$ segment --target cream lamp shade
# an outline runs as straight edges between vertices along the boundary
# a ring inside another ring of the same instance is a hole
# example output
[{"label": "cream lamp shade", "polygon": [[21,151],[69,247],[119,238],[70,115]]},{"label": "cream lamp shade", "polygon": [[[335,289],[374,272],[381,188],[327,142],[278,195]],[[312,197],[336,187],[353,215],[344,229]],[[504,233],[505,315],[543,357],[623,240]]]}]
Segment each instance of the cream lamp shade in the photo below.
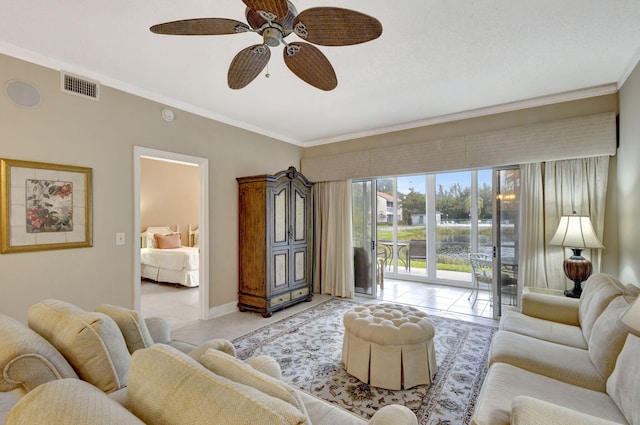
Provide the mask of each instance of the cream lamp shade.
[{"label": "cream lamp shade", "polygon": [[558,227],[554,235],[549,244],[573,248],[605,248],[596,235],[589,216],[579,216],[575,213],[570,216],[562,216]]},{"label": "cream lamp shade", "polygon": [[620,317],[620,322],[634,334],[640,336],[640,295],[633,303]]},{"label": "cream lamp shade", "polygon": [[595,249],[602,249],[604,247],[595,233],[589,216],[578,216],[574,211],[572,215],[568,216],[562,216],[558,227],[555,234],[548,244],[571,248],[573,252],[572,256],[564,261],[563,265],[566,276],[574,282],[574,288],[569,291],[565,291],[565,295],[569,297],[577,298],[581,297],[582,289],[581,283],[587,279],[590,275],[592,270],[592,263],[581,255],[582,250],[586,248]]}]

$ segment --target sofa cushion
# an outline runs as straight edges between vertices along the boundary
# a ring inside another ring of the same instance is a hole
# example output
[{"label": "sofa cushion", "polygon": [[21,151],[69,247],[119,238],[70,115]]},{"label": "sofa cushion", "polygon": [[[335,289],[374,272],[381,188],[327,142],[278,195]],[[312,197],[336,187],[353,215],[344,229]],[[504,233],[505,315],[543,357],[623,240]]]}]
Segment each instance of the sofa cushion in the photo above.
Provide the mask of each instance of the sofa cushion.
[{"label": "sofa cushion", "polygon": [[59,425],[109,425],[113,424],[124,425],[145,425],[125,408],[107,396],[97,388],[85,382],[75,379],[63,379],[44,384],[27,394],[16,404],[7,417],[6,425],[31,425],[36,424]]},{"label": "sofa cushion", "polygon": [[624,294],[625,288],[622,284],[612,277],[603,273],[597,273],[592,275],[583,283],[584,289],[579,304],[579,313],[580,323],[585,341],[589,341],[592,328],[596,320],[614,298]]},{"label": "sofa cushion", "polygon": [[554,343],[502,330],[496,333],[493,340],[489,358],[489,364],[500,363],[507,363],[525,370],[578,386],[604,392],[606,387],[606,379],[601,376],[598,370],[593,364],[587,350]]},{"label": "sofa cushion", "polygon": [[130,356],[120,330],[114,321],[104,314],[96,312],[87,312],[69,303],[58,300],[45,300],[30,307],[28,311],[28,320],[29,326],[50,342],[55,347],[59,350],[75,370],[80,378],[96,386],[105,392],[111,392],[126,386]]},{"label": "sofa cushion", "polygon": [[593,363],[603,378],[607,379],[614,369],[616,361],[625,342],[627,333],[628,333],[619,320],[620,315],[629,308],[629,304],[623,296],[618,296],[612,301],[594,323],[589,341],[589,354]]},{"label": "sofa cushion", "polygon": [[584,338],[581,327],[552,321],[530,316],[514,310],[508,310],[504,312],[499,324],[500,329],[560,344],[566,345],[583,349],[587,349],[588,345]]},{"label": "sofa cushion", "polygon": [[233,423],[244,424],[263,423],[288,425],[293,424],[310,424],[308,417],[300,410],[285,401],[268,395],[256,389],[230,380],[215,374],[187,355],[167,345],[156,344],[149,348],[136,351],[132,356],[128,386],[127,391],[132,412],[145,422],[157,425],[174,425],[202,423],[215,424],[228,424]]},{"label": "sofa cushion", "polygon": [[154,342],[144,319],[134,310],[127,309],[122,307],[108,304],[102,304],[96,307],[96,311],[107,315],[113,319],[118,326],[125,340],[129,352],[132,353],[138,349],[150,347]]},{"label": "sofa cushion", "polygon": [[[298,391],[299,395],[305,406],[313,425],[365,425],[368,423],[360,417],[348,411],[337,406],[328,404],[327,401],[321,399],[315,396],[302,391]],[[406,422],[401,422],[400,418],[392,418],[393,420],[386,422],[376,422],[376,423],[388,425],[398,425]],[[380,410],[386,410],[386,406]]]},{"label": "sofa cushion", "polygon": [[527,371],[505,363],[495,363],[490,368],[476,403],[476,407],[471,421],[471,425],[510,425],[512,400],[518,396],[528,396],[559,405],[584,413],[622,424],[628,423],[620,410],[607,393],[586,389]]},{"label": "sofa cushion", "polygon": [[302,402],[296,392],[289,386],[283,382],[264,373],[257,371],[253,367],[238,359],[220,351],[212,349],[208,349],[198,360],[202,364],[208,369],[218,375],[238,383],[252,387],[266,394],[284,401],[291,404],[306,414],[306,410]]},{"label": "sofa cushion", "polygon": [[640,375],[640,338],[632,334],[628,334],[624,345],[618,358],[613,372],[607,382],[607,391],[616,404],[630,423],[636,424],[640,423],[640,405],[637,400],[640,400],[640,381],[638,378]]},{"label": "sofa cushion", "polygon": [[512,403],[511,420],[511,425],[538,425],[542,424],[549,425],[619,425],[618,423],[599,418],[558,405],[533,398],[524,396],[519,396],[514,398]]},{"label": "sofa cushion", "polygon": [[8,316],[0,314],[0,392],[7,392],[22,387],[25,391],[30,391],[39,385],[55,379],[66,378],[78,378],[76,373],[64,357],[44,338],[22,323]]}]

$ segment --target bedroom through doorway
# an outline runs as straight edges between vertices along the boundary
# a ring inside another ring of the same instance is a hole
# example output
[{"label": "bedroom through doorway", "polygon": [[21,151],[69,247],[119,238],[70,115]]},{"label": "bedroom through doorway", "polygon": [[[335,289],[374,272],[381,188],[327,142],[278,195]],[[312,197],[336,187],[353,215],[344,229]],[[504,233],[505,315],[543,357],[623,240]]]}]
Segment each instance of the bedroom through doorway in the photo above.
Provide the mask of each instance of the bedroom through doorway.
[{"label": "bedroom through doorway", "polygon": [[168,320],[173,329],[195,320],[208,318],[209,305],[208,298],[208,193],[208,160],[176,153],[136,147],[134,161],[135,203],[136,207],[134,247],[134,302],[136,310],[141,312],[143,317],[161,316]]}]

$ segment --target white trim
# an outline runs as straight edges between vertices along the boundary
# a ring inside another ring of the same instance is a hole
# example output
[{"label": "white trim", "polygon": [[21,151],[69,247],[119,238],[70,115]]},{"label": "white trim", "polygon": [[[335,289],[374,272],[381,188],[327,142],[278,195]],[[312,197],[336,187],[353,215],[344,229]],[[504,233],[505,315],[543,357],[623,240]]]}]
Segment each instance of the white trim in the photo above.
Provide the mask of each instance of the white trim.
[{"label": "white trim", "polygon": [[[612,83],[610,84],[546,96],[520,101],[460,112],[384,127],[348,134],[337,136],[332,138],[320,139],[302,144],[305,147],[309,147],[384,134],[416,128],[456,121],[515,111],[565,102],[583,99],[616,93],[619,89],[617,84]],[[629,73],[634,69],[632,68]]]},{"label": "white trim", "polygon": [[[199,282],[200,318],[205,320],[209,319],[209,237],[209,170],[208,159],[178,153],[159,150],[138,146],[134,146],[134,180],[133,184],[134,198],[134,235],[140,233],[140,159],[144,157],[195,165],[199,167],[199,226],[200,232],[199,245],[200,249],[199,268]],[[140,311],[140,280],[141,276],[140,265],[140,238],[134,237],[133,252],[134,262],[133,291],[135,309]]]},{"label": "white trim", "polygon": [[234,301],[222,305],[216,306],[210,309],[208,313],[208,319],[212,319],[232,313],[239,311],[237,306],[238,302]]}]

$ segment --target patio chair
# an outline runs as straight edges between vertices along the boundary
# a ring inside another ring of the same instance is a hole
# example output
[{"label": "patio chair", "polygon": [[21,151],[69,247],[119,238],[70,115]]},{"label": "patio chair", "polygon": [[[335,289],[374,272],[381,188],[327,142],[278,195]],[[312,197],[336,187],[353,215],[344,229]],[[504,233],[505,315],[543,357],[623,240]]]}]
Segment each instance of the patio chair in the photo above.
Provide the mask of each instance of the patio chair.
[{"label": "patio chair", "polygon": [[426,240],[410,240],[408,247],[406,251],[406,267],[410,273],[411,270],[411,259],[419,259],[426,260]]},{"label": "patio chair", "polygon": [[486,285],[489,292],[489,298],[488,300],[491,304],[493,300],[492,286],[493,274],[493,263],[491,258],[489,255],[477,253],[470,253],[469,257],[472,268],[472,272],[473,288],[468,298],[469,301],[473,297],[472,307],[474,306],[478,298],[478,294],[481,284]]}]

